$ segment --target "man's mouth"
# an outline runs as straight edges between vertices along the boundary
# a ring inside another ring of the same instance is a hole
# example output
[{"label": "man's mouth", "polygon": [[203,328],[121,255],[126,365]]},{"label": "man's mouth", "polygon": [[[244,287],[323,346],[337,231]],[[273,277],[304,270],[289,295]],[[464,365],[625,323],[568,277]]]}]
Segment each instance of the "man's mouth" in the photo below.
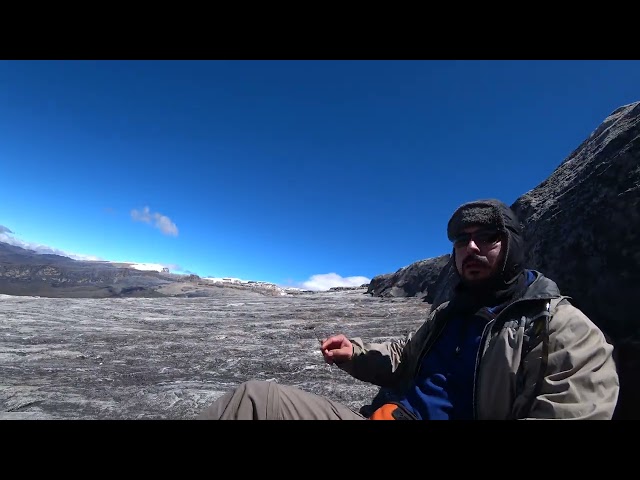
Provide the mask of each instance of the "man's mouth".
[{"label": "man's mouth", "polygon": [[488,266],[483,263],[478,261],[472,261],[465,262],[465,263],[462,268],[469,269],[474,268],[476,269],[481,268],[485,268]]}]

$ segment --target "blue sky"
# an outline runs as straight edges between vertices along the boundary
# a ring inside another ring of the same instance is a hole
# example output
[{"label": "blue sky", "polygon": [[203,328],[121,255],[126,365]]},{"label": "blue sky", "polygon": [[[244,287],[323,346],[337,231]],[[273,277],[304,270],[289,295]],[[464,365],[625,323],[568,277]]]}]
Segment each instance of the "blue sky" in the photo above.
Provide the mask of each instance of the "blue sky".
[{"label": "blue sky", "polygon": [[617,107],[640,100],[640,61],[257,61],[0,61],[0,240],[99,259],[166,265],[178,273],[195,273],[204,277],[230,277],[317,288],[365,282],[379,274],[392,272],[413,262],[451,252],[445,231],[447,219],[461,202],[495,196],[509,204],[544,180]]}]

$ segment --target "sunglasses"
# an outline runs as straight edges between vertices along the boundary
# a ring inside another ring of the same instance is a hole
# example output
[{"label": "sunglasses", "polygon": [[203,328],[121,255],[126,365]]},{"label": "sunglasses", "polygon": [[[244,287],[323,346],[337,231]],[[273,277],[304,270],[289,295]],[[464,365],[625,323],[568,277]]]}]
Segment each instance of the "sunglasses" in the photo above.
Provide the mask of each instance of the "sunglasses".
[{"label": "sunglasses", "polygon": [[454,247],[458,248],[466,246],[471,239],[480,248],[486,248],[495,246],[501,239],[501,232],[497,230],[479,230],[472,233],[462,233],[453,238]]}]

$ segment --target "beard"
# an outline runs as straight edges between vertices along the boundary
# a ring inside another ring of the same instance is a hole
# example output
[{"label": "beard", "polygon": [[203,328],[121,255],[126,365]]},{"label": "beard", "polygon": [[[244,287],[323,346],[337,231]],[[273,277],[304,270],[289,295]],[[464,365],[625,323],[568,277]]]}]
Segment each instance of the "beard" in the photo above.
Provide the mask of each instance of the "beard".
[{"label": "beard", "polygon": [[[490,284],[495,274],[488,259],[485,257],[473,254],[464,259],[461,266],[461,273],[459,275],[462,282],[470,286],[476,287]],[[472,270],[476,269],[475,274],[476,275],[467,273],[469,269]]]}]

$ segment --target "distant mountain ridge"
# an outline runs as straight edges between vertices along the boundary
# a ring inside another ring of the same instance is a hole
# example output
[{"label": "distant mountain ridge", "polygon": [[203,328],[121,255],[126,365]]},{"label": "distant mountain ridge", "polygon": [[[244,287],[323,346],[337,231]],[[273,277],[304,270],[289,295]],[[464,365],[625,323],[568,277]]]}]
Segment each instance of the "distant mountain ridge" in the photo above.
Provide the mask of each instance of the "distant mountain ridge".
[{"label": "distant mountain ridge", "polygon": [[0,293],[15,295],[31,295],[53,297],[84,297],[99,298],[119,296],[138,296],[145,293],[153,296],[153,288],[169,282],[171,280],[163,278],[156,272],[141,271],[113,265],[108,262],[86,261],[75,260],[64,256],[52,254],[42,254],[0,241]]},{"label": "distant mountain ridge", "polygon": [[298,289],[284,289],[266,282],[253,282],[249,284],[240,285],[203,279],[196,275],[181,275],[133,268],[131,264],[100,261],[84,261],[53,254],[40,254],[34,251],[0,241],[0,294],[66,298],[158,297],[191,297],[216,295],[221,288],[243,289],[267,295],[278,295],[305,291]]}]

